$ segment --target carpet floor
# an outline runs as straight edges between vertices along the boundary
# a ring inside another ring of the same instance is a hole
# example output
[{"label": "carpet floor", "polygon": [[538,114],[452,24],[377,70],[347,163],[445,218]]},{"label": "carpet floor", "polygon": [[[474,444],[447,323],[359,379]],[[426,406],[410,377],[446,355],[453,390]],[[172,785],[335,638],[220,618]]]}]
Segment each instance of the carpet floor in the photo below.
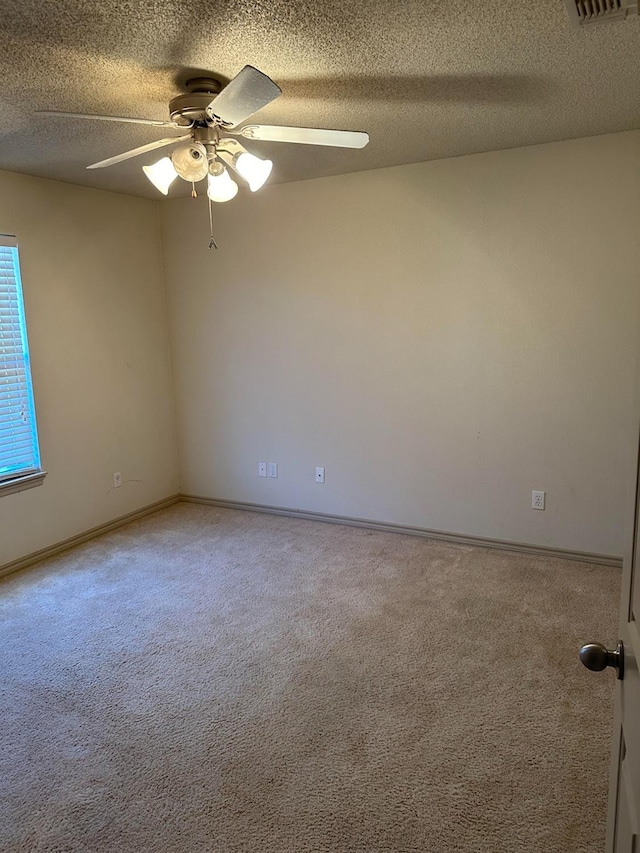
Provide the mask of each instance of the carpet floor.
[{"label": "carpet floor", "polygon": [[611,673],[591,674],[577,660],[578,646],[591,639],[615,642],[620,577],[618,569],[450,544],[409,536],[182,503],[97,539],[0,582],[1,725],[0,730],[0,849],[9,853],[117,852],[264,853],[423,851],[450,853],[602,853],[614,683]]}]

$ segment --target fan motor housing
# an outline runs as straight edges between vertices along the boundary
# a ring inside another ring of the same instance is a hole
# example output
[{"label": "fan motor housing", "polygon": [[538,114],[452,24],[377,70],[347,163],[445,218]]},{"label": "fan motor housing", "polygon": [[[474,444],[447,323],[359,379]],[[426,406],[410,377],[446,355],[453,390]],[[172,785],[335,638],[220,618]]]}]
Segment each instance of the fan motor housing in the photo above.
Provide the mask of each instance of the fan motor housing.
[{"label": "fan motor housing", "polygon": [[186,82],[187,93],[179,95],[170,101],[169,108],[171,120],[180,126],[188,126],[194,123],[207,123],[208,117],[206,109],[220,92],[222,87],[220,82],[213,78],[200,77],[191,79]]}]

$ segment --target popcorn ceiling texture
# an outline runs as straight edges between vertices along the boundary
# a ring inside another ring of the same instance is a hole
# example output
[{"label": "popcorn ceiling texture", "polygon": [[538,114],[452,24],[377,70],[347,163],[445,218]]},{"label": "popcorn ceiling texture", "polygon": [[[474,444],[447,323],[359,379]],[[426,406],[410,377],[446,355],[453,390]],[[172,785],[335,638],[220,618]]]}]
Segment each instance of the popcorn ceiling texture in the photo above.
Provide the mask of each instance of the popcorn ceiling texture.
[{"label": "popcorn ceiling texture", "polygon": [[614,678],[611,673],[594,674],[581,668],[576,651],[584,640],[615,637],[620,572],[611,568],[453,545],[414,537],[181,503],[1,582],[0,661],[2,672],[0,754],[0,848],[7,853],[134,853],[405,853],[423,851],[442,853],[600,853],[603,847]]},{"label": "popcorn ceiling texture", "polygon": [[[160,129],[34,116],[31,111],[41,108],[167,119],[167,106],[191,68],[231,79],[247,62],[258,67],[280,84],[284,94],[252,120],[264,123],[343,128],[369,131],[372,143],[363,152],[295,145],[254,143],[254,151],[275,159],[273,181],[290,181],[630,129],[640,126],[638,93],[640,89],[640,23],[637,19],[575,32],[561,0],[457,0],[414,0],[402,2],[323,0],[250,0],[231,2],[159,0],[143,3],[114,0],[4,0],[0,31],[0,168],[143,196],[158,197],[140,170],[143,163],[157,160],[157,152],[108,169],[86,172],[85,165],[167,135]],[[189,193],[189,187],[181,182],[170,194]]]}]

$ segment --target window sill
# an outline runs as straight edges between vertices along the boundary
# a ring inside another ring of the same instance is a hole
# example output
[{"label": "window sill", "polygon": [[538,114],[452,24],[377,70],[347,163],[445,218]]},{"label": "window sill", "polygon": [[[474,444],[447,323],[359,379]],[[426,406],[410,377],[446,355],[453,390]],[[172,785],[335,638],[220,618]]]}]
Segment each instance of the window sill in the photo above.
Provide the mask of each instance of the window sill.
[{"label": "window sill", "polygon": [[47,473],[46,471],[40,471],[32,473],[14,478],[0,483],[0,497],[9,494],[42,485]]}]

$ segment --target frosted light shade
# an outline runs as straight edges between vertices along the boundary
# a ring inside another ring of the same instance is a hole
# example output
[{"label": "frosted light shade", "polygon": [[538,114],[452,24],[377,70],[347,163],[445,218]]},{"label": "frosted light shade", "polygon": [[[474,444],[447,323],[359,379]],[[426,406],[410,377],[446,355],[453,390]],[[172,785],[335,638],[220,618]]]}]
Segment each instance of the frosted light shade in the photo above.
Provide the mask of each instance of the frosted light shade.
[{"label": "frosted light shade", "polygon": [[238,185],[231,178],[227,171],[223,170],[220,175],[215,175],[209,174],[207,194],[212,201],[219,202],[225,202],[234,198],[238,191]]},{"label": "frosted light shade", "polygon": [[170,187],[173,182],[178,176],[170,157],[165,157],[150,166],[143,166],[144,173],[154,186],[163,194],[167,195]]},{"label": "frosted light shade", "polygon": [[205,178],[208,172],[208,166],[206,149],[202,143],[190,141],[176,147],[171,155],[171,160],[178,175],[185,180],[191,182],[199,181]]},{"label": "frosted light shade", "polygon": [[273,164],[271,160],[263,160],[247,152],[239,155],[235,161],[235,167],[238,172],[248,183],[251,191],[254,192],[261,188],[268,178],[271,172]]}]

